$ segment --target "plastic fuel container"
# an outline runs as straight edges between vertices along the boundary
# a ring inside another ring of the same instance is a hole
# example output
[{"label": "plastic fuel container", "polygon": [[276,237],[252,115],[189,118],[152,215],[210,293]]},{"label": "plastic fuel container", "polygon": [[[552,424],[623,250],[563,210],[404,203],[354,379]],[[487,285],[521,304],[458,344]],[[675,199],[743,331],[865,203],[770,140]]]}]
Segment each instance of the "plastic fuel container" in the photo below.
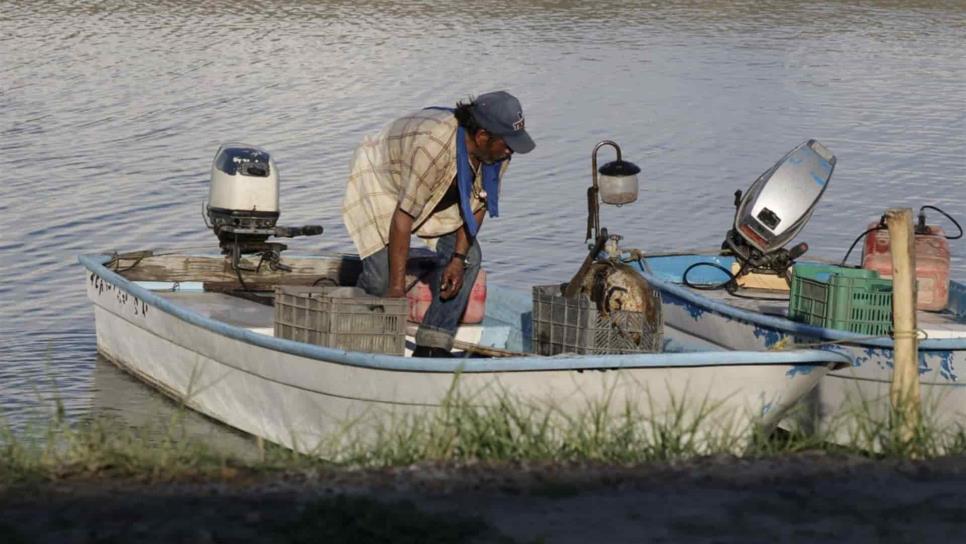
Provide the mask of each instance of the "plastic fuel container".
[{"label": "plastic fuel container", "polygon": [[[950,259],[949,243],[942,228],[935,226],[926,226],[925,232],[915,234],[915,250],[917,286],[917,310],[941,311],[947,307],[949,293]],[[890,235],[887,229],[870,232],[866,237],[863,249],[863,268],[876,271],[884,278],[892,278],[892,261]],[[868,228],[873,228],[879,223],[871,223]]]}]

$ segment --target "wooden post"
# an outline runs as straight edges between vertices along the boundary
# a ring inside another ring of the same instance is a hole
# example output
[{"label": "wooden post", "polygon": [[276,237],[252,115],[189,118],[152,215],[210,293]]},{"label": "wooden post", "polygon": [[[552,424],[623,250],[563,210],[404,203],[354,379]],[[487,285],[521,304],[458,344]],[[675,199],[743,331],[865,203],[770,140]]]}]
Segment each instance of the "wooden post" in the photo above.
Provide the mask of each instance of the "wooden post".
[{"label": "wooden post", "polygon": [[913,221],[913,211],[907,208],[886,211],[886,222],[889,232],[893,266],[893,319],[894,341],[894,367],[890,395],[898,439],[904,444],[910,444],[920,420],[920,386],[918,370],[918,350],[916,300],[916,272]]}]

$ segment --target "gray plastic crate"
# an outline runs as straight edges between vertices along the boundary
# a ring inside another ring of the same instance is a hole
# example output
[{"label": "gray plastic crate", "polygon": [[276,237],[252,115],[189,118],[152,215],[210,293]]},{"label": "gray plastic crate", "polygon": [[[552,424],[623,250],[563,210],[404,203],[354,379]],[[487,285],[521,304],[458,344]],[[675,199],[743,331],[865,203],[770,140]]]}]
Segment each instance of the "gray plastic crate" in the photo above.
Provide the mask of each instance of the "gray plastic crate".
[{"label": "gray plastic crate", "polygon": [[532,340],[534,353],[542,355],[555,355],[563,353],[588,354],[610,354],[656,352],[661,351],[663,343],[663,323],[649,323],[642,312],[621,311],[611,312],[609,316],[602,317],[593,302],[585,294],[571,299],[562,296],[563,285],[557,285],[533,287]]},{"label": "gray plastic crate", "polygon": [[366,295],[361,289],[341,287],[276,286],[274,302],[274,330],[277,337],[351,351],[400,355],[404,355],[406,323],[408,315],[407,299],[403,298],[383,298]]}]

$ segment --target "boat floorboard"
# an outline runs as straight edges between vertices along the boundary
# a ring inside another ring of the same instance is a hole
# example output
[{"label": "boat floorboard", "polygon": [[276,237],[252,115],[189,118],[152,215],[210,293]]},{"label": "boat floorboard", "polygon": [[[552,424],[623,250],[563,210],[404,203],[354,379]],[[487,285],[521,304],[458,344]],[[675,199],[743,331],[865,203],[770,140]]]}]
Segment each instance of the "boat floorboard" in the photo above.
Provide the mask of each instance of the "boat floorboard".
[{"label": "boat floorboard", "polygon": [[274,307],[222,293],[210,292],[195,293],[183,292],[166,292],[156,291],[155,293],[177,305],[212,319],[243,328],[272,328],[274,324]]}]

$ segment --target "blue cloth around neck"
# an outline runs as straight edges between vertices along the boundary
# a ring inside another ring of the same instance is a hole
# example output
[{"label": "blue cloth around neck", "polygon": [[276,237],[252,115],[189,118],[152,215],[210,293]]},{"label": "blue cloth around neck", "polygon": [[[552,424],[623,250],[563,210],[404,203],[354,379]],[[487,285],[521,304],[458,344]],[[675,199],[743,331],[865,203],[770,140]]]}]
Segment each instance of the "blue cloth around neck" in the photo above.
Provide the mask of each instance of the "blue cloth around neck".
[{"label": "blue cloth around neck", "polygon": [[[474,238],[478,234],[479,227],[472,209],[472,191],[475,173],[470,161],[465,139],[465,130],[459,125],[456,132],[457,184],[459,190],[461,211],[470,238]],[[482,164],[482,188],[486,195],[486,205],[489,216],[494,217],[499,215],[498,206],[500,174],[503,160],[489,164]],[[425,108],[453,112],[453,108],[439,107]]]}]

